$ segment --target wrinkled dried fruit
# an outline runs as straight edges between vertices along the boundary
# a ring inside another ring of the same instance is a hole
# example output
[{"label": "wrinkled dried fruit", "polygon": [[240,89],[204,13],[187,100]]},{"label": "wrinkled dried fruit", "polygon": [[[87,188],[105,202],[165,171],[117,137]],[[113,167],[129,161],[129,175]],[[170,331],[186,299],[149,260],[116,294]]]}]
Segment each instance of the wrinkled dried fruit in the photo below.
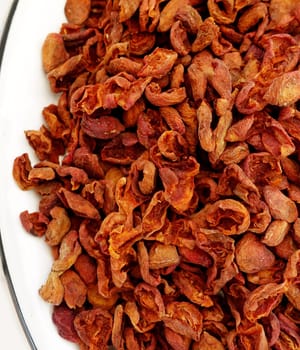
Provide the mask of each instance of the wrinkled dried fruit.
[{"label": "wrinkled dried fruit", "polygon": [[25,209],[19,216],[25,230],[35,236],[42,237],[51,248],[54,260],[46,281],[39,291],[41,297],[53,305],[53,321],[62,337],[77,344],[81,350],[212,350],[300,350],[300,184],[300,4],[293,0],[65,0],[65,20],[58,33],[49,33],[42,47],[42,64],[52,92],[59,94],[57,104],[50,104],[42,110],[43,124],[39,130],[26,130],[25,136],[39,160],[33,166],[26,152],[16,158],[13,165],[13,176],[20,189],[36,191],[40,199],[38,210],[30,213]]}]

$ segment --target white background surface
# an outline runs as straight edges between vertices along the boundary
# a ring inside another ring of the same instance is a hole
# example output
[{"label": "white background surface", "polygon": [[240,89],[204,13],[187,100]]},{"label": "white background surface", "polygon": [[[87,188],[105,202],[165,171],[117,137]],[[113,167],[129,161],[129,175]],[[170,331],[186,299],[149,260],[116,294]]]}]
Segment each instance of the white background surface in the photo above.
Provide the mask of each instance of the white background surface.
[{"label": "white background surface", "polygon": [[[2,267],[1,263],[0,270],[0,348],[7,350],[29,350],[30,348],[27,341],[20,323],[15,310],[8,288]],[[0,37],[1,37],[6,17],[8,13],[12,0],[0,0]]]},{"label": "white background surface", "polygon": [[[29,350],[30,348],[26,339],[15,310],[8,288],[2,267],[1,263],[0,270],[0,345],[1,348],[7,350]],[[7,15],[12,1],[10,0],[0,0],[0,37],[1,37],[5,21]]]},{"label": "white background surface", "polygon": [[[41,48],[47,34],[51,32],[57,32],[64,21],[64,8],[65,0],[19,0],[16,12],[12,24],[5,50],[0,75],[0,150],[1,154],[0,169],[0,225],[3,243],[9,270],[23,316],[38,350],[76,350],[78,347],[60,337],[52,321],[52,307],[38,295],[39,288],[45,283],[53,261],[49,250],[44,241],[26,233],[20,224],[19,213],[25,210],[32,212],[38,210],[38,198],[30,191],[20,191],[12,176],[12,168],[13,160],[18,156],[26,152],[35,163],[33,152],[24,135],[24,130],[38,130],[42,122],[41,108],[57,101],[57,95],[52,94],[42,66],[41,57]],[[19,321],[10,296],[5,278],[0,265],[0,350],[31,350]],[[0,32],[2,31],[8,9],[12,0],[0,0]]]},{"label": "white background surface", "polygon": [[[2,266],[1,260],[0,262],[0,349],[7,350],[30,350],[30,347],[26,338],[22,327],[19,321],[8,287],[7,283]],[[8,12],[12,2],[12,0],[0,0],[0,37],[1,37]],[[0,166],[0,173],[1,171],[1,164]]]},{"label": "white background surface", "polygon": [[29,350],[30,348],[26,339],[24,333],[17,316],[7,286],[3,271],[1,265],[0,274],[0,343],[1,348],[7,350]]}]

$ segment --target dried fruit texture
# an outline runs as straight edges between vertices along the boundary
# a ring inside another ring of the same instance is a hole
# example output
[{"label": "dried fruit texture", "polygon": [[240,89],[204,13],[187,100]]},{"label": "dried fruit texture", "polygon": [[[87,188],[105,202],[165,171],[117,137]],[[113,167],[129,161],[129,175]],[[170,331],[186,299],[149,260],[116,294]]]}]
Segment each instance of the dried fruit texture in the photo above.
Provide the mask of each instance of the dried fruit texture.
[{"label": "dried fruit texture", "polygon": [[247,233],[238,243],[236,247],[236,260],[239,267],[240,271],[247,273],[255,273],[260,271],[265,270],[272,266],[275,262],[275,257],[271,251],[252,233]]},{"label": "dried fruit texture", "polygon": [[202,325],[203,317],[198,308],[191,304],[186,302],[171,302],[166,305],[166,314],[163,319],[165,326],[169,328],[175,332],[188,337],[196,341],[200,340],[200,335],[202,331]]},{"label": "dried fruit texture", "polygon": [[38,210],[31,213],[25,210],[19,216],[25,230],[36,237],[42,237],[53,252],[53,263],[47,279],[39,291],[42,298],[53,305],[53,321],[62,337],[77,344],[81,350],[113,349],[118,350],[211,350],[295,350],[300,348],[300,222],[299,215],[300,193],[300,61],[300,5],[295,0],[113,0],[66,0],[64,9],[66,18],[59,31],[48,35],[41,49],[43,67],[52,91],[58,95],[57,102],[42,109],[43,123],[39,130],[26,130],[25,135],[38,160],[32,165],[28,153],[15,158],[12,174],[20,189],[35,191],[40,199]]},{"label": "dried fruit texture", "polygon": [[91,7],[91,0],[79,0],[81,1],[75,0],[67,0],[65,6],[65,14],[68,21],[70,23],[79,25],[83,23],[88,19]]},{"label": "dried fruit texture", "polygon": [[75,317],[74,322],[74,326],[77,333],[82,342],[85,344],[88,349],[107,349],[108,338],[109,339],[111,335],[112,325],[112,315],[107,311],[96,308],[92,310],[87,310],[79,312]]}]

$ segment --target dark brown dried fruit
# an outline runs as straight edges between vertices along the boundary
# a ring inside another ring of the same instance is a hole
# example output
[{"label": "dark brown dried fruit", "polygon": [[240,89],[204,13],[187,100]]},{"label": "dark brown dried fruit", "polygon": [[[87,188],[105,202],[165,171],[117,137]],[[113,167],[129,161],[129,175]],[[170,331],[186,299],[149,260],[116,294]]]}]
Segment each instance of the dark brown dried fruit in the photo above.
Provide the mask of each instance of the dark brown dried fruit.
[{"label": "dark brown dried fruit", "polygon": [[87,117],[83,118],[81,125],[83,132],[91,137],[99,139],[111,139],[126,129],[117,118],[109,116],[102,116],[98,119]]}]

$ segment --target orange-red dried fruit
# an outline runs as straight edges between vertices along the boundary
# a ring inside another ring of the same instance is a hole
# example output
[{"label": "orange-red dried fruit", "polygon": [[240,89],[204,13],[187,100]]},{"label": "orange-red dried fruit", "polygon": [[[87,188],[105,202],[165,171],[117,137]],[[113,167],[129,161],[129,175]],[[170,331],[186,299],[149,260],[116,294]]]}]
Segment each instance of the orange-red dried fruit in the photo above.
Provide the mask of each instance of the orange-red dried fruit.
[{"label": "orange-red dried fruit", "polygon": [[36,236],[43,236],[52,249],[53,263],[48,278],[40,290],[41,298],[54,305],[53,320],[61,336],[76,343],[80,349],[155,349],[194,350],[206,349],[231,350],[299,349],[300,247],[299,205],[300,201],[300,88],[299,60],[300,6],[293,0],[131,0],[65,0],[66,21],[57,33],[49,33],[42,48],[42,62],[52,92],[59,94],[57,104],[50,104],[42,110],[43,124],[39,130],[29,130],[24,133],[39,160],[33,167],[27,153],[17,157],[13,165],[13,175],[20,189],[34,191],[40,196],[39,209],[34,212],[22,211],[20,218],[25,230]]}]

